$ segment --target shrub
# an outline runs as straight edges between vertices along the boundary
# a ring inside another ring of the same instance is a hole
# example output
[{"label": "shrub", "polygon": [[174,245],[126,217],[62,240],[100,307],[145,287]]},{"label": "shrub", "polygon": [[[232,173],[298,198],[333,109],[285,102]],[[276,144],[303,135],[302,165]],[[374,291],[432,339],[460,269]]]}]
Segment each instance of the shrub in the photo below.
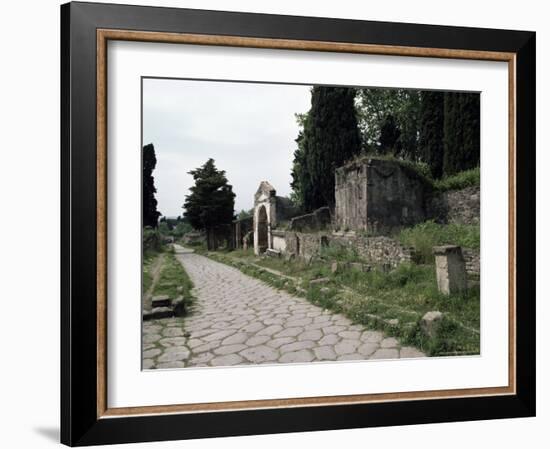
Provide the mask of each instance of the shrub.
[{"label": "shrub", "polygon": [[150,227],[144,227],[142,235],[142,249],[144,254],[148,254],[160,251],[162,247],[161,242],[161,237],[159,231]]},{"label": "shrub", "polygon": [[472,169],[460,172],[460,173],[434,181],[433,185],[438,191],[457,190],[462,189],[467,187],[476,186],[480,186],[480,169],[481,168],[477,167]]},{"label": "shrub", "polygon": [[469,248],[478,249],[480,245],[480,231],[479,224],[475,225],[449,224],[438,224],[433,221],[428,221],[409,228],[402,230],[398,236],[399,241],[404,245],[414,247],[421,263],[432,263],[433,259],[432,250],[433,246],[448,244],[457,245]]}]

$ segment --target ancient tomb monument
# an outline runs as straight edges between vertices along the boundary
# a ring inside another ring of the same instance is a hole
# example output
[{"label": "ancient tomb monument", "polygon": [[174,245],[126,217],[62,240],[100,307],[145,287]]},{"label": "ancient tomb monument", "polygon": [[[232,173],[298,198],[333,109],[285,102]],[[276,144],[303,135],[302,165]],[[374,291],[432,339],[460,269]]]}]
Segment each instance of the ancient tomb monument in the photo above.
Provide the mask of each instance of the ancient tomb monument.
[{"label": "ancient tomb monument", "polygon": [[[430,183],[415,170],[398,161],[362,157],[354,160],[335,170],[335,201],[334,210],[324,206],[306,215],[295,209],[287,198],[277,196],[275,188],[267,181],[261,182],[254,196],[254,212],[251,225],[252,231],[245,234],[244,229],[250,229],[248,222],[234,222],[235,239],[245,241],[253,232],[254,254],[289,258],[300,258],[307,261],[319,254],[323,247],[336,246],[353,249],[365,261],[374,266],[394,268],[404,262],[413,262],[416,256],[414,248],[406,247],[390,236],[396,231],[432,219],[440,223],[458,223],[469,224],[479,222],[479,187],[470,187],[460,190],[441,192],[434,191]],[[454,259],[455,253],[449,249],[446,254],[435,254],[441,265],[441,288],[450,292],[460,291],[463,287],[462,270],[471,275],[479,275],[479,252],[464,247],[460,251],[461,270]]]},{"label": "ancient tomb monument", "polygon": [[273,248],[273,237],[272,230],[276,228],[280,222],[288,219],[297,214],[289,199],[283,197],[277,196],[275,188],[268,181],[262,181],[254,196],[253,232],[254,234],[254,251],[256,255],[262,254],[268,249]]},{"label": "ancient tomb monument", "polygon": [[377,235],[387,234],[398,228],[409,226],[422,222],[426,220],[426,201],[431,193],[431,187],[416,171],[394,161],[364,158],[359,158],[337,169],[335,176],[335,213],[334,221],[335,227],[341,230],[364,230]]}]

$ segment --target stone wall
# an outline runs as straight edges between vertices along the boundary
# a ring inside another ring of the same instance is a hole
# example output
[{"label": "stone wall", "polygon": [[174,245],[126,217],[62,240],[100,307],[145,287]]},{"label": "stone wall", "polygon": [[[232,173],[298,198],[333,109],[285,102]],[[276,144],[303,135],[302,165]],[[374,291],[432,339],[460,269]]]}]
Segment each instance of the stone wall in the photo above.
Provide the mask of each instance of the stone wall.
[{"label": "stone wall", "polygon": [[388,237],[381,236],[371,237],[359,236],[348,233],[304,233],[288,231],[274,231],[274,236],[278,239],[284,237],[284,244],[278,244],[276,249],[284,255],[292,254],[300,258],[307,260],[319,255],[322,247],[339,245],[350,250],[355,250],[364,261],[369,264],[394,268],[405,262],[412,262],[416,259],[414,249],[403,247],[398,241]]},{"label": "stone wall", "polygon": [[426,208],[425,202],[431,193],[431,185],[414,170],[396,161],[364,158],[360,158],[337,169],[335,173],[335,226],[341,230],[365,230],[375,235],[387,234],[402,227],[411,226],[426,220]]},{"label": "stone wall", "polygon": [[326,229],[331,226],[331,215],[329,207],[322,207],[309,214],[307,214],[292,218],[289,225],[289,230],[298,232],[309,231],[317,231]]},{"label": "stone wall", "polygon": [[442,223],[473,224],[478,224],[480,220],[480,190],[479,185],[458,190],[453,190],[440,193],[434,193],[428,202],[427,207],[427,215],[432,218],[437,222]]},{"label": "stone wall", "polygon": [[393,268],[404,262],[414,262],[415,258],[415,252],[413,248],[408,248],[404,246],[396,240],[385,236],[376,236],[372,237],[358,236],[353,237],[338,234],[331,236],[330,245],[340,245],[355,250],[360,257],[368,263],[375,265],[387,265]]},{"label": "stone wall", "polygon": [[467,248],[462,248],[462,253],[465,263],[466,271],[469,275],[478,276],[480,275],[480,252],[481,251]]}]

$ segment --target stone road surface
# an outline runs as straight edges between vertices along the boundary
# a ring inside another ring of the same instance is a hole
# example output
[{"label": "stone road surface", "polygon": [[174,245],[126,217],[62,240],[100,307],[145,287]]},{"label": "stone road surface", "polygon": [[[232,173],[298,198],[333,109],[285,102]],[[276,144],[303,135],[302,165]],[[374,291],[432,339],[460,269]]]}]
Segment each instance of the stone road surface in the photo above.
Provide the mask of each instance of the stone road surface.
[{"label": "stone road surface", "polygon": [[185,318],[173,318],[143,322],[143,369],[241,365],[346,360],[385,359],[424,357],[423,353],[412,347],[400,346],[396,338],[386,337],[382,332],[369,330],[354,324],[347,318],[311,304],[306,300],[276,289],[233,268],[177,246],[177,258],[183,265],[195,286],[194,294],[197,299],[193,313]]}]

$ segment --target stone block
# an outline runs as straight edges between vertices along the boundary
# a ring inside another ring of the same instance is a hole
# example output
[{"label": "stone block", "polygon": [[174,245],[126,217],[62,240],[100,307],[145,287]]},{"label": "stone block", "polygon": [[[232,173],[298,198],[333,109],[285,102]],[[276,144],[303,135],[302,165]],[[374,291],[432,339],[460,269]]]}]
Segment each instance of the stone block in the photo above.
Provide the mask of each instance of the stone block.
[{"label": "stone block", "polygon": [[461,292],[467,289],[467,278],[464,259],[462,253],[461,247],[453,245],[446,245],[433,247],[433,253],[435,256],[435,264],[437,283],[439,291],[444,294],[448,295]]},{"label": "stone block", "polygon": [[174,312],[171,307],[154,307],[148,314],[146,319],[145,314],[144,315],[143,319],[146,320],[169,318],[174,316]]},{"label": "stone block", "polygon": [[152,297],[152,306],[153,308],[162,307],[170,307],[171,305],[171,300],[169,296],[167,295],[160,295]]},{"label": "stone block", "polygon": [[278,258],[281,256],[281,252],[277,250],[268,248],[265,252],[266,255],[270,257],[277,258]]},{"label": "stone block", "polygon": [[310,286],[313,285],[318,285],[325,284],[331,281],[330,280],[329,278],[317,278],[319,279],[314,279],[309,282]]},{"label": "stone block", "polygon": [[435,336],[440,325],[442,321],[443,315],[440,311],[430,311],[425,314],[421,319],[420,326],[424,334],[430,337],[434,337]]},{"label": "stone block", "polygon": [[186,304],[183,296],[178,297],[172,301],[172,308],[175,316],[180,317],[181,317],[185,316],[187,311],[186,308]]}]

